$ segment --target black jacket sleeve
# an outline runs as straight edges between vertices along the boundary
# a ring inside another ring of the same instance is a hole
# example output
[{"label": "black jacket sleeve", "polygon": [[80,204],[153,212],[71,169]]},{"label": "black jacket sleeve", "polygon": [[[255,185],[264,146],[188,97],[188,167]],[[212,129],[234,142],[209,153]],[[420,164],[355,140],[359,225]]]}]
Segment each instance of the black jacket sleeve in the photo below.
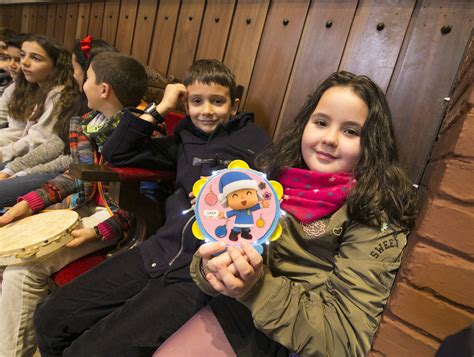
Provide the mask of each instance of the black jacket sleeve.
[{"label": "black jacket sleeve", "polygon": [[124,166],[135,167],[158,170],[169,169],[174,169],[176,165],[178,142],[175,137],[169,137],[153,138],[151,137],[156,127],[153,124],[139,118],[132,112],[129,109],[125,110],[120,122],[112,134],[105,143],[102,154],[105,160],[115,166]]}]

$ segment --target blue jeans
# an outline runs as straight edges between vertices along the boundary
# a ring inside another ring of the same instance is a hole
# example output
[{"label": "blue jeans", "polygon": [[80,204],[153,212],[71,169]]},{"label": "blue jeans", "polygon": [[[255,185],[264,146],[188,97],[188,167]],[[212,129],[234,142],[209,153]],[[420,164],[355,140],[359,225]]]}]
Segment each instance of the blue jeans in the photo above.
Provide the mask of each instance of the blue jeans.
[{"label": "blue jeans", "polygon": [[62,173],[58,172],[52,172],[48,173],[33,174],[24,176],[15,177],[8,179],[0,181],[0,212],[4,207],[8,207],[14,205],[17,201],[18,197],[37,189],[41,187],[43,183],[44,183]]}]

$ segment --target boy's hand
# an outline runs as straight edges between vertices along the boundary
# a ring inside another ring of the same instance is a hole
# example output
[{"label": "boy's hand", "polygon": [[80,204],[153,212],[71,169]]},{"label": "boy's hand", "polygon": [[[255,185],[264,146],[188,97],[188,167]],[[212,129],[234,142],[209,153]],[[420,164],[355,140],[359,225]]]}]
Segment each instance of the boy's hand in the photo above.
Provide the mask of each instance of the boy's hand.
[{"label": "boy's hand", "polygon": [[12,222],[32,215],[33,213],[32,209],[30,207],[26,201],[20,201],[8,210],[4,215],[0,217],[0,227],[8,224]]},{"label": "boy's hand", "polygon": [[[243,241],[241,248],[233,247],[228,247],[227,253],[232,260],[232,264],[226,266],[226,264],[218,264],[216,273],[207,274],[206,278],[213,288],[217,291],[225,295],[238,299],[245,297],[253,288],[262,277],[264,273],[263,266],[263,257],[248,243]],[[231,271],[230,266],[234,266],[237,274]]]},{"label": "boy's hand", "polygon": [[77,229],[72,231],[71,234],[73,238],[70,242],[65,245],[67,247],[74,248],[79,246],[89,241],[97,239],[97,237],[94,229],[92,228],[83,228],[81,229]]},{"label": "boy's hand", "polygon": [[179,83],[175,83],[173,84],[169,84],[166,86],[163,98],[156,108],[159,114],[163,117],[170,111],[176,108],[178,101],[185,102],[187,95],[187,89],[183,84]]},{"label": "boy's hand", "polygon": [[4,180],[10,178],[10,175],[6,174],[8,173],[0,172],[0,180]]},{"label": "boy's hand", "polygon": [[262,207],[264,208],[268,208],[270,205],[270,201],[266,200],[263,200],[262,203]]}]

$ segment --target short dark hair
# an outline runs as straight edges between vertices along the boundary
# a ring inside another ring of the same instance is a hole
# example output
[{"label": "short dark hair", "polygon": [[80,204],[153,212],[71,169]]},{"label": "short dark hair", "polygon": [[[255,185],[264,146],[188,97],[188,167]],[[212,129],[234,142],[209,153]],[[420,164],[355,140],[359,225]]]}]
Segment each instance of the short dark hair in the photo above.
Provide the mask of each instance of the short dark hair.
[{"label": "short dark hair", "polygon": [[197,82],[209,85],[212,84],[216,84],[229,88],[231,102],[233,103],[236,98],[236,84],[234,75],[227,66],[218,60],[210,59],[202,59],[194,62],[185,74],[183,84],[187,86]]},{"label": "short dark hair", "polygon": [[96,77],[96,83],[107,83],[112,87],[118,99],[123,106],[128,107],[134,107],[138,105],[146,92],[148,78],[144,68],[137,60],[130,56],[118,53],[110,52],[103,52],[96,55],[92,60],[91,65]]},{"label": "short dark hair", "polygon": [[26,33],[22,33],[11,37],[7,40],[4,41],[7,47],[14,47],[20,49],[23,43],[23,42],[28,41],[28,39],[33,35]]},{"label": "short dark hair", "polygon": [[5,27],[0,27],[0,41],[4,41],[5,42],[11,38],[12,37],[16,35],[16,33],[15,31]]}]

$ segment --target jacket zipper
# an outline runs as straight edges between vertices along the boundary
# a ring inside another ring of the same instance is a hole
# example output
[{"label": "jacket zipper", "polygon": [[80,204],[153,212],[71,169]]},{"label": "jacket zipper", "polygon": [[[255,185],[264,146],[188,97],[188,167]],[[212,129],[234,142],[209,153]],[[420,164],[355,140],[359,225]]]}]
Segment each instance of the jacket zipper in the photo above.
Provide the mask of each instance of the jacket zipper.
[{"label": "jacket zipper", "polygon": [[193,214],[188,220],[183,228],[181,235],[180,250],[179,248],[178,252],[172,259],[168,264],[170,266],[174,263],[181,254],[183,252],[184,246],[184,234],[190,222],[194,219],[195,219],[195,215]]}]

